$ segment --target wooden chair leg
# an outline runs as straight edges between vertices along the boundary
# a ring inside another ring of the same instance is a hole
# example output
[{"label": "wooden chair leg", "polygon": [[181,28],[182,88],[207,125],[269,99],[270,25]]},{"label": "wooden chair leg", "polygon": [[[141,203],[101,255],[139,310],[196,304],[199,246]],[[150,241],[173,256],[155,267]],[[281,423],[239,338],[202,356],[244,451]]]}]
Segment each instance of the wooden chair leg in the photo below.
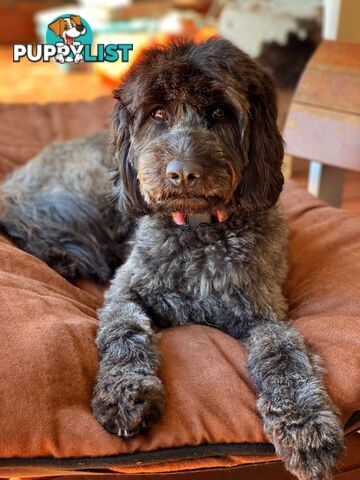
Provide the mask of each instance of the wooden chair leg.
[{"label": "wooden chair leg", "polygon": [[342,169],[326,165],[314,161],[310,163],[308,182],[308,191],[312,194],[320,198],[327,203],[333,206],[337,207],[341,206],[343,188],[345,173]]}]

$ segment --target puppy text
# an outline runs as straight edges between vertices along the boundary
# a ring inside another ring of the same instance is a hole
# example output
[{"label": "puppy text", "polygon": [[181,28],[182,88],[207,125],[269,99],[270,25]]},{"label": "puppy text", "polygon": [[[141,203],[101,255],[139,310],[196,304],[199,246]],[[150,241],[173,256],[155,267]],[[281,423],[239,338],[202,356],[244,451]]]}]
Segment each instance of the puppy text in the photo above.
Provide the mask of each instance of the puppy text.
[{"label": "puppy text", "polygon": [[98,44],[96,55],[92,54],[90,45],[74,41],[70,46],[60,42],[55,45],[47,44],[39,44],[35,45],[29,44],[14,44],[13,49],[13,62],[20,62],[23,57],[32,62],[40,62],[38,61],[49,62],[53,57],[58,63],[70,62],[79,63],[79,61],[94,62],[115,62],[120,60],[122,62],[128,62],[130,53],[133,49],[133,44]]}]

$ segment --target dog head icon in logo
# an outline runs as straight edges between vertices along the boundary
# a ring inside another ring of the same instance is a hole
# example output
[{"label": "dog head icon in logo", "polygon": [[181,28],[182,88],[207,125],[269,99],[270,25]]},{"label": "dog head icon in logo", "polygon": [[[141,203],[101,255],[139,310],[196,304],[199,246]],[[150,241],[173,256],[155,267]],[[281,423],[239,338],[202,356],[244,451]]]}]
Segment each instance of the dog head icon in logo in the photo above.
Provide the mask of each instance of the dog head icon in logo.
[{"label": "dog head icon in logo", "polygon": [[[91,29],[87,22],[78,15],[73,15],[67,14],[57,18],[48,25],[47,39],[49,43],[54,44],[59,47],[63,45],[67,47],[61,48],[55,58],[57,62],[61,63],[68,62],[72,62],[79,63],[85,60],[81,52],[83,47],[81,45],[91,43],[92,39],[92,34]],[[59,42],[59,36],[63,42]]]},{"label": "dog head icon in logo", "polygon": [[80,16],[72,15],[72,16],[61,18],[59,18],[47,26],[57,35],[63,38],[65,44],[70,45],[73,43],[74,39],[86,33],[86,27],[82,23]]}]

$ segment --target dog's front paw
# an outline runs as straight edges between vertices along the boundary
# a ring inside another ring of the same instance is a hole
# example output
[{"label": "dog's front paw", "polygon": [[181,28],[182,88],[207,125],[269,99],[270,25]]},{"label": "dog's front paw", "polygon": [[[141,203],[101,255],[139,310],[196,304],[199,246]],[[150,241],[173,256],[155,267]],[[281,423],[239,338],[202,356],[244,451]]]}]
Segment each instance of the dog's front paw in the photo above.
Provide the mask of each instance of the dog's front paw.
[{"label": "dog's front paw", "polygon": [[315,413],[311,416],[294,415],[290,418],[268,422],[267,430],[276,448],[277,453],[281,456],[288,470],[302,480],[326,480],[331,478],[338,460],[343,452],[343,431],[336,415],[330,410],[323,410]]},{"label": "dog's front paw", "polygon": [[63,64],[65,61],[64,55],[61,53],[57,55],[56,56],[55,58],[56,62]]},{"label": "dog's front paw", "polygon": [[80,63],[84,61],[84,58],[82,54],[76,54],[74,60],[75,63]]},{"label": "dog's front paw", "polygon": [[95,388],[92,403],[92,408],[95,418],[111,433],[125,437],[129,437],[138,433],[157,420],[164,410],[165,399],[164,390],[160,379],[153,375],[147,375],[135,373],[129,371],[119,370],[118,375],[114,375],[114,372],[108,375],[103,371],[99,376],[98,382]]}]

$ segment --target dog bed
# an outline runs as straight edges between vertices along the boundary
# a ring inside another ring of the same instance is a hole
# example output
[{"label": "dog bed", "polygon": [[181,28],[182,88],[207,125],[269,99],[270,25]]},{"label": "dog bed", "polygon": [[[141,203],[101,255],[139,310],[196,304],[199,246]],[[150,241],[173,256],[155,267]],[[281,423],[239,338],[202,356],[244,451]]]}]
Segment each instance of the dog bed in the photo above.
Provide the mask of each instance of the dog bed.
[{"label": "dog bed", "polygon": [[[104,287],[83,280],[70,284],[38,259],[16,248],[3,234],[0,240],[0,412],[0,478],[24,477],[92,475],[88,478],[136,478],[140,474],[146,474],[146,478],[213,478],[292,478],[282,467],[265,435],[255,405],[255,392],[246,370],[246,350],[234,339],[221,332],[206,326],[188,326],[164,330],[160,342],[162,357],[160,373],[166,389],[167,405],[164,417],[147,432],[125,440],[107,433],[93,418],[89,407],[98,361],[94,340],[97,325],[96,310],[101,304]],[[340,467],[344,479],[360,473],[360,435],[355,431],[359,428],[360,392],[360,216],[329,207],[309,195],[301,188],[290,182],[284,188],[282,200],[289,223],[289,273],[284,289],[290,305],[290,319],[314,351],[320,355],[326,370],[325,383],[331,397],[339,409],[347,435],[348,451]],[[112,100],[104,98],[89,102],[44,105],[0,105],[0,172],[2,176],[29,159],[51,141],[68,139],[91,133],[109,124]]]}]

